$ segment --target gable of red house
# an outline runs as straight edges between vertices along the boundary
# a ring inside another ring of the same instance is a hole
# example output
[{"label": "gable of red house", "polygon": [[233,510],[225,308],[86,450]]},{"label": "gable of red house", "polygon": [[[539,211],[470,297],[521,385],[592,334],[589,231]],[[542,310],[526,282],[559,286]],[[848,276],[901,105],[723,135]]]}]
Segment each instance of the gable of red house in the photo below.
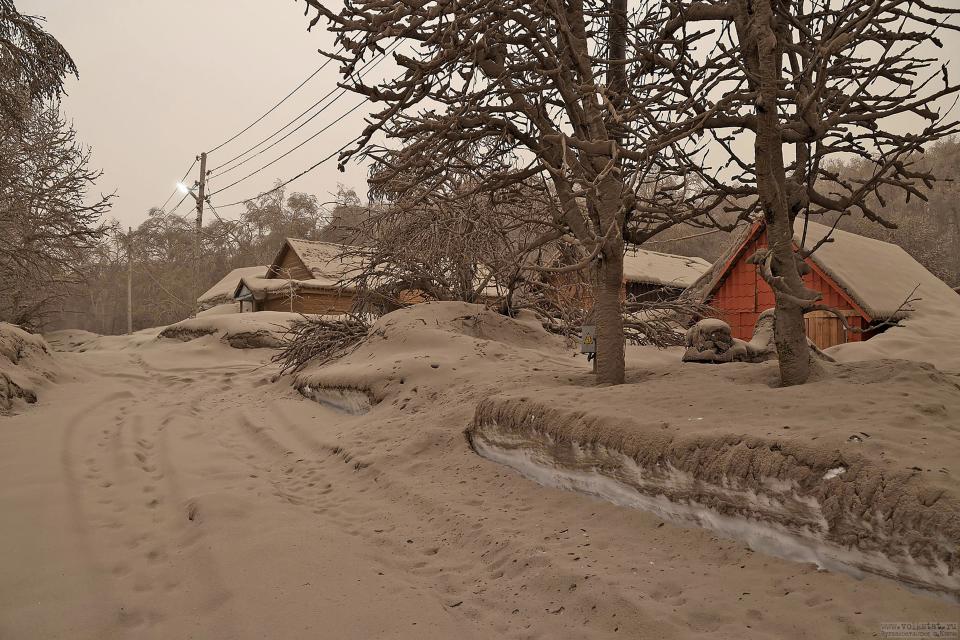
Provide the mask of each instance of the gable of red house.
[{"label": "gable of red house", "polygon": [[[916,286],[940,281],[898,246],[820,225],[816,223],[798,220],[794,238],[795,246],[802,241],[807,248],[830,233],[834,241],[823,245],[806,261],[811,271],[803,277],[805,285],[823,296],[821,303],[842,310],[851,326],[867,330],[865,334],[846,331],[839,319],[826,312],[811,312],[805,316],[808,337],[821,348],[843,343],[867,339],[883,329],[869,329],[884,321],[902,318],[906,315],[898,303],[905,300]],[[719,271],[715,272],[704,299],[720,311],[723,319],[729,323],[735,337],[749,341],[759,314],[775,305],[774,292],[759,275],[755,266],[747,261],[757,250],[768,246],[765,225],[758,221],[741,240],[739,246],[727,256]]]}]

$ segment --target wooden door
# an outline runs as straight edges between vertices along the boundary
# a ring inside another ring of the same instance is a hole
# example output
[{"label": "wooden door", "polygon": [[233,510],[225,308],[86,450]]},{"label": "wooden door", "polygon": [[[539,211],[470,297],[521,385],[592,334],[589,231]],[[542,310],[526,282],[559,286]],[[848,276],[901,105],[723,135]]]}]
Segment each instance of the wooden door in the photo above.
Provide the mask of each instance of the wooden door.
[{"label": "wooden door", "polygon": [[807,337],[821,349],[849,342],[849,336],[842,323],[834,314],[823,311],[811,311],[804,316]]}]

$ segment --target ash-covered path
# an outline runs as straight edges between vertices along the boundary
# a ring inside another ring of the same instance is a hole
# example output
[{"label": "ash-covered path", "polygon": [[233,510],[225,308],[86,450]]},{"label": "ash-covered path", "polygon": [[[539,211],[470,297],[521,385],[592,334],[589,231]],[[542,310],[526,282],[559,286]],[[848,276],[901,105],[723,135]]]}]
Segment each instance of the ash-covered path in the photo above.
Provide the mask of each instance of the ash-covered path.
[{"label": "ash-covered path", "polygon": [[441,597],[375,558],[380,551],[355,534],[364,509],[351,506],[345,486],[357,470],[310,433],[334,432],[341,417],[292,396],[285,401],[306,411],[297,418],[261,390],[271,372],[256,369],[267,352],[222,349],[206,355],[178,344],[168,344],[169,352],[93,348],[83,353],[62,354],[76,380],[51,387],[36,407],[0,422],[0,514],[0,545],[6,555],[0,582],[0,638],[421,638],[427,628],[437,637],[471,637],[449,614]]},{"label": "ash-covered path", "polygon": [[[0,421],[0,546],[5,553],[0,580],[0,638],[138,639],[367,638],[875,638],[883,621],[952,620],[956,605],[910,592],[886,579],[854,579],[766,556],[705,530],[679,528],[647,513],[540,486],[469,451],[462,433],[485,390],[541,382],[572,370],[562,355],[532,350],[511,352],[495,341],[440,333],[407,342],[409,330],[391,329],[368,355],[360,350],[351,357],[372,372],[408,376],[366,416],[341,415],[301,396],[285,381],[273,384],[268,350],[230,350],[214,335],[184,343],[141,335],[54,342],[63,371],[57,383],[43,388],[39,403]],[[349,358],[337,365],[342,373],[362,369]],[[429,358],[397,349],[429,349]]]}]

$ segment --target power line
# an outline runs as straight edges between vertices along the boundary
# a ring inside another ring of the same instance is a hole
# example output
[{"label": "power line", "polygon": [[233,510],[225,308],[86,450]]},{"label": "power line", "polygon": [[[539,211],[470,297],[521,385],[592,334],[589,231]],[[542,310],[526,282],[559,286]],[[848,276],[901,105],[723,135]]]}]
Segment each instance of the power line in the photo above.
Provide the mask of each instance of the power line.
[{"label": "power line", "polygon": [[[340,91],[334,98],[334,99],[309,118],[292,130],[271,144],[243,160],[219,172],[210,175],[211,178],[221,176],[234,170],[250,161],[268,151],[288,138],[324,112],[346,93],[347,89],[340,89]],[[211,170],[215,171],[220,168],[241,157],[269,139],[267,138],[248,150],[241,154]],[[281,132],[285,128],[297,120],[295,119],[270,136],[271,138]],[[335,92],[331,92],[321,100],[321,101],[332,95]]]},{"label": "power line", "polygon": [[[196,157],[193,162],[180,180],[179,182],[182,183],[184,182],[189,174],[193,169],[197,162]],[[162,210],[164,210],[166,206],[172,198],[177,192],[179,188],[175,187],[172,193],[168,197],[160,208]]]},{"label": "power line", "polygon": [[349,110],[315,133],[273,160],[241,178],[226,186],[215,191],[210,194],[212,196],[222,192],[235,186],[266,169],[314,139],[341,121],[347,116],[369,101],[369,98],[365,98]]},{"label": "power line", "polygon": [[[176,213],[176,212],[186,199],[189,194],[189,191],[186,195],[185,193],[183,197],[169,214],[172,215]],[[188,214],[183,214],[184,216]]]},{"label": "power line", "polygon": [[157,286],[174,300],[182,305],[187,306],[187,303],[184,302],[163,285],[154,275],[144,262],[140,264],[144,273],[146,273]]},{"label": "power line", "polygon": [[[335,87],[306,109],[276,131],[242,152],[211,169],[211,177],[222,175],[231,171],[269,150],[284,140],[323,113],[348,91],[346,89]],[[213,173],[253,151],[282,132],[325,101],[333,95],[333,100],[325,105],[318,111],[291,131],[265,148],[231,167],[225,169],[219,173]],[[391,51],[399,46],[399,40],[387,48],[384,52],[371,59],[358,70],[358,79],[362,77],[382,62]]]},{"label": "power line", "polygon": [[313,165],[302,171],[298,174],[267,191],[262,192],[252,197],[223,205],[218,206],[222,209],[229,207],[244,204],[250,201],[275,192],[290,184],[310,172],[339,154],[349,146],[361,138],[357,136],[343,145],[338,149]]},{"label": "power line", "polygon": [[[246,150],[207,172],[209,174],[241,158],[270,140],[332,96],[332,100],[309,118],[275,142],[252,156],[216,175],[221,175],[236,168],[271,149],[323,113],[348,91],[341,88],[338,94],[336,89],[332,89],[312,105],[273,133]],[[331,128],[367,102],[369,98],[363,100],[320,130],[265,165],[228,185],[208,195],[204,200],[210,205],[218,219],[222,220],[210,200],[210,196],[220,193],[237,185],[259,173],[303,146]],[[212,149],[208,153],[216,151],[235,140],[265,119],[324,69],[335,58],[328,58],[311,74],[262,115],[246,127]],[[332,153],[308,168],[270,190],[258,194],[255,198],[272,193],[297,180],[326,162],[360,139],[359,135]],[[396,41],[389,47],[363,65],[356,73],[361,78],[386,58],[390,52],[398,47],[400,42]],[[186,193],[169,214],[175,214],[190,194]],[[220,206],[224,208],[243,204],[254,198],[249,198]],[[179,182],[184,182],[197,163],[196,158]],[[161,207],[162,211],[177,192],[176,187]],[[334,54],[343,50],[342,44]]]},{"label": "power line", "polygon": [[285,102],[313,78],[331,62],[334,58],[329,58],[303,81],[266,112],[245,128],[234,135],[230,138],[211,149],[208,153],[214,152],[236,139],[248,131],[268,116]]},{"label": "power line", "polygon": [[[207,196],[206,201],[207,205],[210,207],[214,215],[219,221],[224,223],[229,222],[221,217],[216,207],[215,207]],[[236,221],[229,221],[234,222]]]}]

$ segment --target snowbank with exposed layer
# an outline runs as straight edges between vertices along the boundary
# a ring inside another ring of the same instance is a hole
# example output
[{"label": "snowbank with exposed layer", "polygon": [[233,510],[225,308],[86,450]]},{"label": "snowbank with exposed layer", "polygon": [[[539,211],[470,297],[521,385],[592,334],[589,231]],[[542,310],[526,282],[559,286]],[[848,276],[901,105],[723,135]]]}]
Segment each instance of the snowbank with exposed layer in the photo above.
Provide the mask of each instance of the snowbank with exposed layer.
[{"label": "snowbank with exposed layer", "polygon": [[168,326],[159,332],[158,338],[186,341],[213,336],[235,348],[276,348],[282,345],[282,336],[293,323],[303,320],[302,314],[283,312],[261,311],[247,313],[201,315]]},{"label": "snowbank with exposed layer", "polygon": [[45,340],[40,336],[29,333],[14,325],[0,322],[0,414],[12,411],[20,404],[36,402],[38,389],[55,379],[58,367]]},{"label": "snowbank with exposed layer", "polygon": [[954,477],[960,444],[955,425],[960,418],[960,387],[947,376],[924,364],[896,361],[828,365],[825,379],[800,387],[774,389],[775,363],[760,365],[690,366],[646,372],[636,383],[578,393],[563,387],[508,390],[480,402],[466,435],[476,453],[512,468],[542,484],[588,493],[622,505],[640,508],[677,523],[711,529],[747,543],[757,550],[833,569],[887,576],[912,586],[960,596],[960,492]]},{"label": "snowbank with exposed layer", "polygon": [[942,371],[960,373],[960,296],[944,282],[925,282],[916,294],[920,299],[912,303],[913,311],[896,326],[889,328],[882,333],[862,342],[853,342],[835,346],[824,351],[841,362],[872,359],[895,358],[931,363]]}]

